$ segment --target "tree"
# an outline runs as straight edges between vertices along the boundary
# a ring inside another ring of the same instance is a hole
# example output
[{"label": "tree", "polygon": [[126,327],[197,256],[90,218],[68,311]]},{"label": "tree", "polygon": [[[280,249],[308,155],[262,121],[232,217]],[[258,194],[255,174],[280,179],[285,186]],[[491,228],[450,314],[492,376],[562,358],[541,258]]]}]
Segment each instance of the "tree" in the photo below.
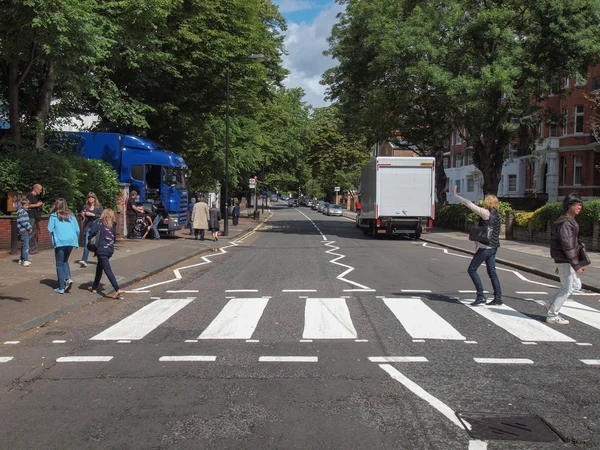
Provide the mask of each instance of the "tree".
[{"label": "tree", "polygon": [[[550,84],[559,77],[587,71],[587,67],[596,60],[600,47],[598,36],[599,3],[594,0],[578,0],[571,2],[548,0],[530,2],[523,0],[486,2],[467,0],[453,0],[442,2],[417,2],[413,0],[375,0],[371,2],[348,0],[346,11],[330,37],[330,54],[340,61],[340,65],[327,73],[324,80],[329,86],[330,96],[342,105],[341,110],[347,114],[346,122],[357,121],[362,128],[372,129],[373,121],[399,127],[391,129],[418,142],[428,132],[446,134],[450,128],[461,134],[473,151],[475,164],[483,173],[485,193],[496,193],[502,168],[510,141],[515,136],[520,118],[539,112],[534,100],[543,98]],[[369,112],[373,119],[367,121],[359,109]]]}]

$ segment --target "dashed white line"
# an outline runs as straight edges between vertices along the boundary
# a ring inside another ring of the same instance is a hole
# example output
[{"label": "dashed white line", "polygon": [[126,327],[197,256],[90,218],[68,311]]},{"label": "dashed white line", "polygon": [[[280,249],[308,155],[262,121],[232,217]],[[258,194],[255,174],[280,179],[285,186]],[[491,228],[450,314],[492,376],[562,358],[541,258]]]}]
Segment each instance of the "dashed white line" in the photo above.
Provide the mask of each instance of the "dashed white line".
[{"label": "dashed white line", "polygon": [[535,364],[532,360],[524,358],[473,358],[475,362],[482,364]]},{"label": "dashed white line", "polygon": [[58,344],[62,344],[68,342],[65,340],[53,340],[52,343]]},{"label": "dashed white line", "polygon": [[15,357],[0,357],[0,363],[5,363],[10,361]]},{"label": "dashed white line", "polygon": [[516,294],[523,295],[548,295],[548,292],[538,291],[515,291]]},{"label": "dashed white line", "polygon": [[73,362],[107,362],[112,360],[114,356],[73,356],[69,357],[61,357],[57,358],[56,362],[64,362],[68,363]]},{"label": "dashed white line", "polygon": [[3,343],[6,345],[15,345],[20,343],[20,341],[7,341]]},{"label": "dashed white line", "polygon": [[318,362],[318,357],[312,356],[261,356],[259,358],[259,362]]},{"label": "dashed white line", "polygon": [[523,345],[537,345],[537,342],[522,342]]},{"label": "dashed white line", "polygon": [[379,363],[391,363],[412,362],[428,362],[428,359],[426,357],[418,356],[380,356],[378,357],[370,357],[368,358],[370,362]]},{"label": "dashed white line", "polygon": [[575,344],[582,346],[591,346],[594,345],[590,343],[586,343],[580,342],[582,343],[580,343],[579,342]]},{"label": "dashed white line", "polygon": [[260,341],[256,339],[248,339],[244,342],[251,343],[259,343]]},{"label": "dashed white line", "polygon": [[198,340],[194,339],[190,339],[183,341],[186,343],[195,343],[199,342]]},{"label": "dashed white line", "polygon": [[317,290],[315,289],[284,289],[280,292],[287,293],[295,293],[312,292],[317,292]]},{"label": "dashed white line", "polygon": [[580,361],[587,365],[600,366],[600,359],[582,359]]},{"label": "dashed white line", "polygon": [[236,293],[253,292],[258,292],[258,289],[238,289],[234,290],[227,290],[224,292],[229,293]]},{"label": "dashed white line", "polygon": [[197,293],[200,291],[198,290],[168,290],[165,292],[170,293]]},{"label": "dashed white line", "polygon": [[401,292],[406,293],[430,293],[433,291],[429,290],[420,290],[402,289]]},{"label": "dashed white line", "polygon": [[179,356],[163,356],[159,358],[159,361],[164,362],[213,362],[216,360],[216,356],[196,355],[181,355]]}]

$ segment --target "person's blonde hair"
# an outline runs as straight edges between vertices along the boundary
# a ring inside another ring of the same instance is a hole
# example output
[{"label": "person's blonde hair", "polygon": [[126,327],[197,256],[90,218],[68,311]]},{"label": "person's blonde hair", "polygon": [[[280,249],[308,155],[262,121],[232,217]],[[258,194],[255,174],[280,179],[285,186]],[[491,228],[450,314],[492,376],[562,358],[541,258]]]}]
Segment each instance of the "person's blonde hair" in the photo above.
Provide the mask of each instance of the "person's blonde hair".
[{"label": "person's blonde hair", "polygon": [[498,198],[494,195],[488,194],[490,195],[486,195],[483,201],[483,207],[486,209],[490,210],[495,209],[499,209],[499,203]]},{"label": "person's blonde hair", "polygon": [[216,207],[217,203],[218,202],[214,201],[213,200],[212,205],[213,208]]},{"label": "person's blonde hair", "polygon": [[61,221],[66,221],[70,222],[70,218],[72,214],[68,207],[68,204],[64,198],[58,198],[54,203],[51,209],[51,213],[56,213],[57,217]]},{"label": "person's blonde hair", "polygon": [[104,223],[107,228],[111,228],[112,227],[114,222],[115,222],[115,214],[113,210],[109,208],[105,209],[104,209],[100,217],[100,220]]},{"label": "person's blonde hair", "polygon": [[86,197],[86,201],[85,204],[86,206],[89,205],[89,198],[92,197],[94,198],[94,205],[97,209],[100,205],[99,200],[94,192],[89,192]]}]

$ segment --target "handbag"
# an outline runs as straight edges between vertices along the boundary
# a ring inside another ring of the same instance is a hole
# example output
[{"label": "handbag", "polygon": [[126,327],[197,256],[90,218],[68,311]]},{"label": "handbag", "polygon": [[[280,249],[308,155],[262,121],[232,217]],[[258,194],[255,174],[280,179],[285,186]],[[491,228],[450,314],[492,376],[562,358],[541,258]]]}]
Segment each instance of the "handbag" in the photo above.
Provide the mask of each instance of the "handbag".
[{"label": "handbag", "polygon": [[579,266],[582,267],[586,266],[591,264],[591,261],[583,243],[580,243],[580,248],[578,256],[579,262]]},{"label": "handbag", "polygon": [[477,224],[472,226],[469,232],[469,240],[478,242],[485,245],[489,245],[489,240],[491,233],[491,228],[489,225],[489,221],[485,221],[481,219]]},{"label": "handbag", "polygon": [[97,233],[90,237],[88,241],[87,246],[88,251],[95,253],[97,252],[98,248],[99,239],[101,230],[101,228],[100,228]]}]

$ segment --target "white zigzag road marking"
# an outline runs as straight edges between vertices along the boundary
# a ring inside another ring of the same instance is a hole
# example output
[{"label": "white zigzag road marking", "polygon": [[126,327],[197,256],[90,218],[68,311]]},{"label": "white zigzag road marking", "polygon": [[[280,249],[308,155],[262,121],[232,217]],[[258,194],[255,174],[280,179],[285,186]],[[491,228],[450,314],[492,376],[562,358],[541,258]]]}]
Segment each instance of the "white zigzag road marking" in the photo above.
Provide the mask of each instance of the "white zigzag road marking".
[{"label": "white zigzag road marking", "polygon": [[[498,267],[495,269],[512,273],[516,276],[523,281],[529,282],[530,283],[553,288],[558,289],[557,286],[532,280],[528,279],[519,272],[515,270]],[[432,249],[441,250],[446,254],[463,258],[472,258],[469,256],[449,252],[446,248],[429,246],[428,243],[423,243],[422,246],[428,248]]]},{"label": "white zigzag road marking", "polygon": [[248,237],[261,227],[263,226],[264,222],[256,227],[250,232],[235,240],[230,243],[230,245],[225,246],[218,249],[219,252],[211,255],[203,256],[201,258],[203,262],[178,268],[173,270],[175,278],[134,289],[132,292],[147,290],[147,289],[161,285],[174,282],[182,279],[183,277],[180,271],[193,268],[212,263],[213,262],[209,258],[226,254],[227,252],[225,249],[237,246],[241,243]]}]

